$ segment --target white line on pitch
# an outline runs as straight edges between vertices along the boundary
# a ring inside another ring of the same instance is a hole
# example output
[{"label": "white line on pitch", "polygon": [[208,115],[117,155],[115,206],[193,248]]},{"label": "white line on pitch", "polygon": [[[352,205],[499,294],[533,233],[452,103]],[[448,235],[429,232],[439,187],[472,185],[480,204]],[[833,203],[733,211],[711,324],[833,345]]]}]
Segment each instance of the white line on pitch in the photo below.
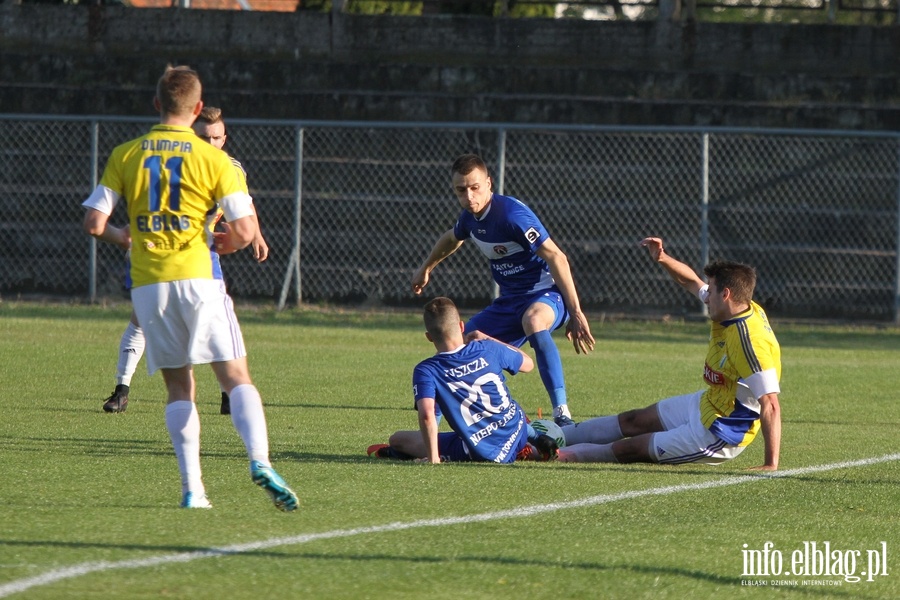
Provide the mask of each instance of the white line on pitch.
[{"label": "white line on pitch", "polygon": [[113,562],[103,561],[78,564],[50,571],[43,574],[0,585],[0,598],[36,587],[93,573],[118,569],[153,567],[170,563],[185,563],[200,559],[244,553],[277,547],[302,544],[319,540],[428,527],[438,527],[511,518],[523,517],[569,509],[593,506],[623,500],[643,497],[668,495],[683,492],[709,489],[848,468],[867,466],[885,462],[900,460],[900,452],[878,457],[765,473],[724,477],[720,479],[701,483],[677,485],[588,497],[580,500],[539,505],[471,515],[391,523],[380,525],[277,538],[204,550]]}]

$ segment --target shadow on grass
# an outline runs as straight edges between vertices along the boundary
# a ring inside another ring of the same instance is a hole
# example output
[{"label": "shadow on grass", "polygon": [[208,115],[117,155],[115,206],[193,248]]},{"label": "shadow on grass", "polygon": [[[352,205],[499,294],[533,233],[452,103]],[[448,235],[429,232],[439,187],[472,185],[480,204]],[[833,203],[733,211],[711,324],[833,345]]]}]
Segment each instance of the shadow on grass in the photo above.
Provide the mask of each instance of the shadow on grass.
[{"label": "shadow on grass", "polygon": [[133,455],[174,456],[171,445],[168,441],[139,439],[89,438],[50,438],[1,436],[0,441],[0,450],[5,448],[19,452],[34,452],[45,453],[49,450],[57,450],[62,449],[67,455],[114,456],[118,459]]},{"label": "shadow on grass", "polygon": [[412,399],[409,403],[402,406],[394,405],[374,405],[370,404],[362,405],[341,404],[339,407],[334,404],[300,403],[290,403],[282,401],[276,404],[265,404],[265,411],[276,411],[284,409],[298,409],[296,408],[309,409],[342,410],[379,411],[396,411],[403,414],[415,414],[412,405]]}]

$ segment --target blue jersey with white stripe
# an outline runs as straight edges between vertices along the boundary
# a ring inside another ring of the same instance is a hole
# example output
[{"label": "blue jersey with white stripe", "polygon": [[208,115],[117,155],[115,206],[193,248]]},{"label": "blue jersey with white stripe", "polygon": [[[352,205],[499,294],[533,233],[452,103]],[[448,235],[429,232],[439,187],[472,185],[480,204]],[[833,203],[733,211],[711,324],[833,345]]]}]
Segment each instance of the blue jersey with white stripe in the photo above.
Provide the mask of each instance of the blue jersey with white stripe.
[{"label": "blue jersey with white stripe", "polygon": [[462,212],[454,227],[454,235],[458,241],[471,239],[490,261],[493,277],[499,286],[501,296],[525,294],[551,288],[554,284],[547,263],[536,254],[537,249],[551,236],[532,210],[520,201],[512,197],[493,194],[485,213],[478,219],[466,210]]},{"label": "blue jersey with white stripe", "polygon": [[495,340],[481,340],[471,342],[453,351],[439,353],[419,363],[413,372],[413,390],[416,403],[423,398],[433,398],[452,429],[463,439],[473,459],[503,463],[513,462],[527,435],[525,416],[520,406],[511,397],[505,382],[504,369],[512,374],[517,373],[524,359],[519,352]]}]

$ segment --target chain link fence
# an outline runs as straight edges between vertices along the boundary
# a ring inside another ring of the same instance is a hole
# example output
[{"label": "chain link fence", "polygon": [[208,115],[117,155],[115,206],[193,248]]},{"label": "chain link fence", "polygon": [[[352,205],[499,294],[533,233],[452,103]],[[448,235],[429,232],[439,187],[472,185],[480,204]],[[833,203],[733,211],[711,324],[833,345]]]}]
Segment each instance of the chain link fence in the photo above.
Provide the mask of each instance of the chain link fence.
[{"label": "chain link fence", "polygon": [[[757,297],[775,317],[899,321],[898,248],[900,237],[900,154],[897,135],[838,132],[517,126],[513,125],[292,122],[229,120],[226,149],[243,163],[271,253],[269,260],[257,265],[248,250],[222,259],[228,285],[233,296],[285,304],[297,302],[376,306],[419,306],[422,301],[410,292],[410,277],[439,235],[451,227],[460,209],[450,188],[450,163],[461,152],[478,152],[491,167],[495,191],[517,197],[533,208],[570,260],[584,307],[594,312],[699,314],[701,308],[650,261],[637,242],[648,234],[664,237],[669,252],[698,270],[711,259],[726,258],[755,264],[759,273]],[[0,294],[39,293],[93,298],[123,294],[124,258],[120,249],[94,242],[81,232],[82,202],[94,187],[113,146],[146,132],[153,120],[0,115],[0,229]],[[435,269],[427,294],[447,295],[470,309],[486,304],[495,293],[486,261],[470,243]],[[126,222],[121,205],[112,221]]]}]

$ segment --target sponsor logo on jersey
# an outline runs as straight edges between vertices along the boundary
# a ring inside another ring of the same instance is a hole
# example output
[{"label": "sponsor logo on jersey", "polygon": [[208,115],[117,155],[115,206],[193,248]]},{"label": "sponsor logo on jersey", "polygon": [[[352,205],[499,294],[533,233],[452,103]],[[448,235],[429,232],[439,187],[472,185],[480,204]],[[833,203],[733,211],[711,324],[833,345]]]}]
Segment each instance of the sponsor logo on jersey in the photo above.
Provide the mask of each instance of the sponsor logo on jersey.
[{"label": "sponsor logo on jersey", "polygon": [[503,256],[507,254],[508,250],[505,246],[501,245],[495,245],[493,248],[494,253],[498,255]]},{"label": "sponsor logo on jersey", "polygon": [[540,238],[540,233],[534,227],[530,227],[524,234],[526,239],[529,243],[533,243]]},{"label": "sponsor logo on jersey", "polygon": [[718,372],[714,370],[707,364],[705,364],[704,369],[704,379],[708,384],[713,385],[724,385],[726,380],[723,374]]},{"label": "sponsor logo on jersey", "polygon": [[502,263],[500,264],[492,263],[492,268],[496,271],[502,276],[507,277],[514,275],[525,270],[525,265],[517,265],[510,263]]}]

